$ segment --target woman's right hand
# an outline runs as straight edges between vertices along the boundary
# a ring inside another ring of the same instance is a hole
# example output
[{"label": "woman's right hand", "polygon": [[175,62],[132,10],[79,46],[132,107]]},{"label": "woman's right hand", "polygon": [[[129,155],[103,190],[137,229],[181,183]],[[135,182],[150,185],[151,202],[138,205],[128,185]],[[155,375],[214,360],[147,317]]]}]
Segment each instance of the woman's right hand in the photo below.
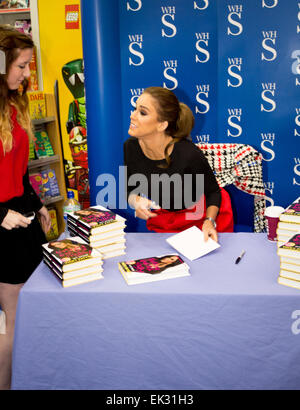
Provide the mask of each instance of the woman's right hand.
[{"label": "woman's right hand", "polygon": [[156,217],[157,215],[156,213],[152,212],[151,213],[151,209],[160,209],[160,207],[147,198],[136,195],[131,195],[129,199],[129,203],[135,210],[135,216],[145,220],[147,220],[152,217]]},{"label": "woman's right hand", "polygon": [[20,213],[12,210],[8,210],[8,212],[3,220],[1,224],[2,227],[8,230],[12,230],[12,229],[21,227],[25,228],[31,223],[31,219],[27,218]]}]

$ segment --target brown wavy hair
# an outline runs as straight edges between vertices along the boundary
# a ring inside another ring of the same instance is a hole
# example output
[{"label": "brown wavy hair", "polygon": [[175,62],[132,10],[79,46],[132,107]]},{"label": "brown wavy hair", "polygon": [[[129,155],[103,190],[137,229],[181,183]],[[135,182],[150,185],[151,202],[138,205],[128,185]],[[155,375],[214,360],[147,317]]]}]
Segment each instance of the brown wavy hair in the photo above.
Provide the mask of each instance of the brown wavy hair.
[{"label": "brown wavy hair", "polygon": [[179,102],[175,94],[171,90],[161,87],[149,87],[144,90],[144,92],[150,95],[154,98],[159,122],[167,121],[168,125],[165,131],[166,134],[172,137],[171,142],[166,147],[164,153],[168,168],[170,166],[171,160],[168,154],[168,151],[170,147],[180,140],[189,138],[194,125],[194,117],[190,108],[184,102]]},{"label": "brown wavy hair", "polygon": [[26,131],[30,138],[32,137],[32,127],[29,112],[29,106],[28,97],[26,93],[28,86],[28,80],[25,78],[18,90],[9,90],[7,83],[7,74],[8,74],[12,64],[18,57],[22,49],[34,48],[34,44],[31,38],[8,25],[0,25],[0,50],[4,53],[5,59],[5,73],[0,75],[0,139],[2,143],[4,153],[8,152],[12,149],[13,143],[11,118],[11,106],[14,106],[17,110],[17,119],[19,123]]}]

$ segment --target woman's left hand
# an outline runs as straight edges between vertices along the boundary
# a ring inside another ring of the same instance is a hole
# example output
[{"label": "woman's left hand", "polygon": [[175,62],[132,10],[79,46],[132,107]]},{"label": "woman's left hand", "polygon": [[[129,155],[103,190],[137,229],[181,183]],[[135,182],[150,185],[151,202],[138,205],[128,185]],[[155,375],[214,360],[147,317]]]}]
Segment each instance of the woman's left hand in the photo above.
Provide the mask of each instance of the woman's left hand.
[{"label": "woman's left hand", "polygon": [[46,233],[50,230],[51,226],[51,220],[50,215],[47,208],[44,205],[38,212],[40,216],[40,219],[43,231]]},{"label": "woman's left hand", "polygon": [[205,220],[203,224],[202,229],[204,236],[204,241],[207,241],[209,237],[210,237],[217,242],[218,241],[218,237],[217,232],[213,224],[210,220]]}]

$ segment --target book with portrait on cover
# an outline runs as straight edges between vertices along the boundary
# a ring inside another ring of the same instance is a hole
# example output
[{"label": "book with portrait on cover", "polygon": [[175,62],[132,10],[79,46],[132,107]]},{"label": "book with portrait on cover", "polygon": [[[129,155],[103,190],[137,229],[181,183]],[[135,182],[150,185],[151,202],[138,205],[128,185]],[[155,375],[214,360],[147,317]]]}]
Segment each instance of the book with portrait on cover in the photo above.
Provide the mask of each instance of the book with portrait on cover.
[{"label": "book with portrait on cover", "polygon": [[43,244],[43,252],[50,260],[54,261],[59,268],[62,272],[68,272],[74,270],[80,269],[85,267],[102,263],[102,256],[100,252],[93,248],[89,245],[82,239],[78,237],[69,238],[58,240],[54,240],[50,242]]},{"label": "book with portrait on cover", "polygon": [[300,259],[300,233],[297,233],[290,238],[284,243],[280,246],[279,245],[278,250],[277,252],[279,256],[284,256],[293,258],[298,259]]},{"label": "book with portrait on cover", "polygon": [[105,208],[99,205],[81,210],[69,213],[68,216],[68,220],[76,226],[76,225],[85,231],[88,235],[92,235],[114,229],[121,228],[125,228],[125,218],[124,218]]},{"label": "book with portrait on cover", "polygon": [[190,276],[189,267],[178,254],[170,254],[166,255],[156,256],[139,259],[124,261],[118,263],[119,269],[128,285],[144,283],[168,279],[186,276]]},{"label": "book with portrait on cover", "polygon": [[298,197],[293,203],[286,208],[284,212],[281,213],[279,217],[279,220],[283,222],[293,222],[299,224],[300,224],[300,197]]}]

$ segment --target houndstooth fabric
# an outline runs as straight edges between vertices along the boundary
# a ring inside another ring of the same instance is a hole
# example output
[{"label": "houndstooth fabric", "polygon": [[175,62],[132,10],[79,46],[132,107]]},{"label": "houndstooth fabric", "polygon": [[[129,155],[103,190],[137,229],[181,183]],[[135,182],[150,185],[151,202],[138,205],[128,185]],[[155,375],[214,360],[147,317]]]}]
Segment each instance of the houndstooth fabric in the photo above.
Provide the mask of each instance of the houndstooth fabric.
[{"label": "houndstooth fabric", "polygon": [[243,144],[218,144],[196,143],[195,145],[202,150],[207,158],[210,165],[214,172],[220,187],[233,184],[239,189],[249,194],[254,195],[254,232],[262,232],[266,230],[266,223],[264,215],[265,207],[265,192],[262,175],[262,155],[251,146]]}]

